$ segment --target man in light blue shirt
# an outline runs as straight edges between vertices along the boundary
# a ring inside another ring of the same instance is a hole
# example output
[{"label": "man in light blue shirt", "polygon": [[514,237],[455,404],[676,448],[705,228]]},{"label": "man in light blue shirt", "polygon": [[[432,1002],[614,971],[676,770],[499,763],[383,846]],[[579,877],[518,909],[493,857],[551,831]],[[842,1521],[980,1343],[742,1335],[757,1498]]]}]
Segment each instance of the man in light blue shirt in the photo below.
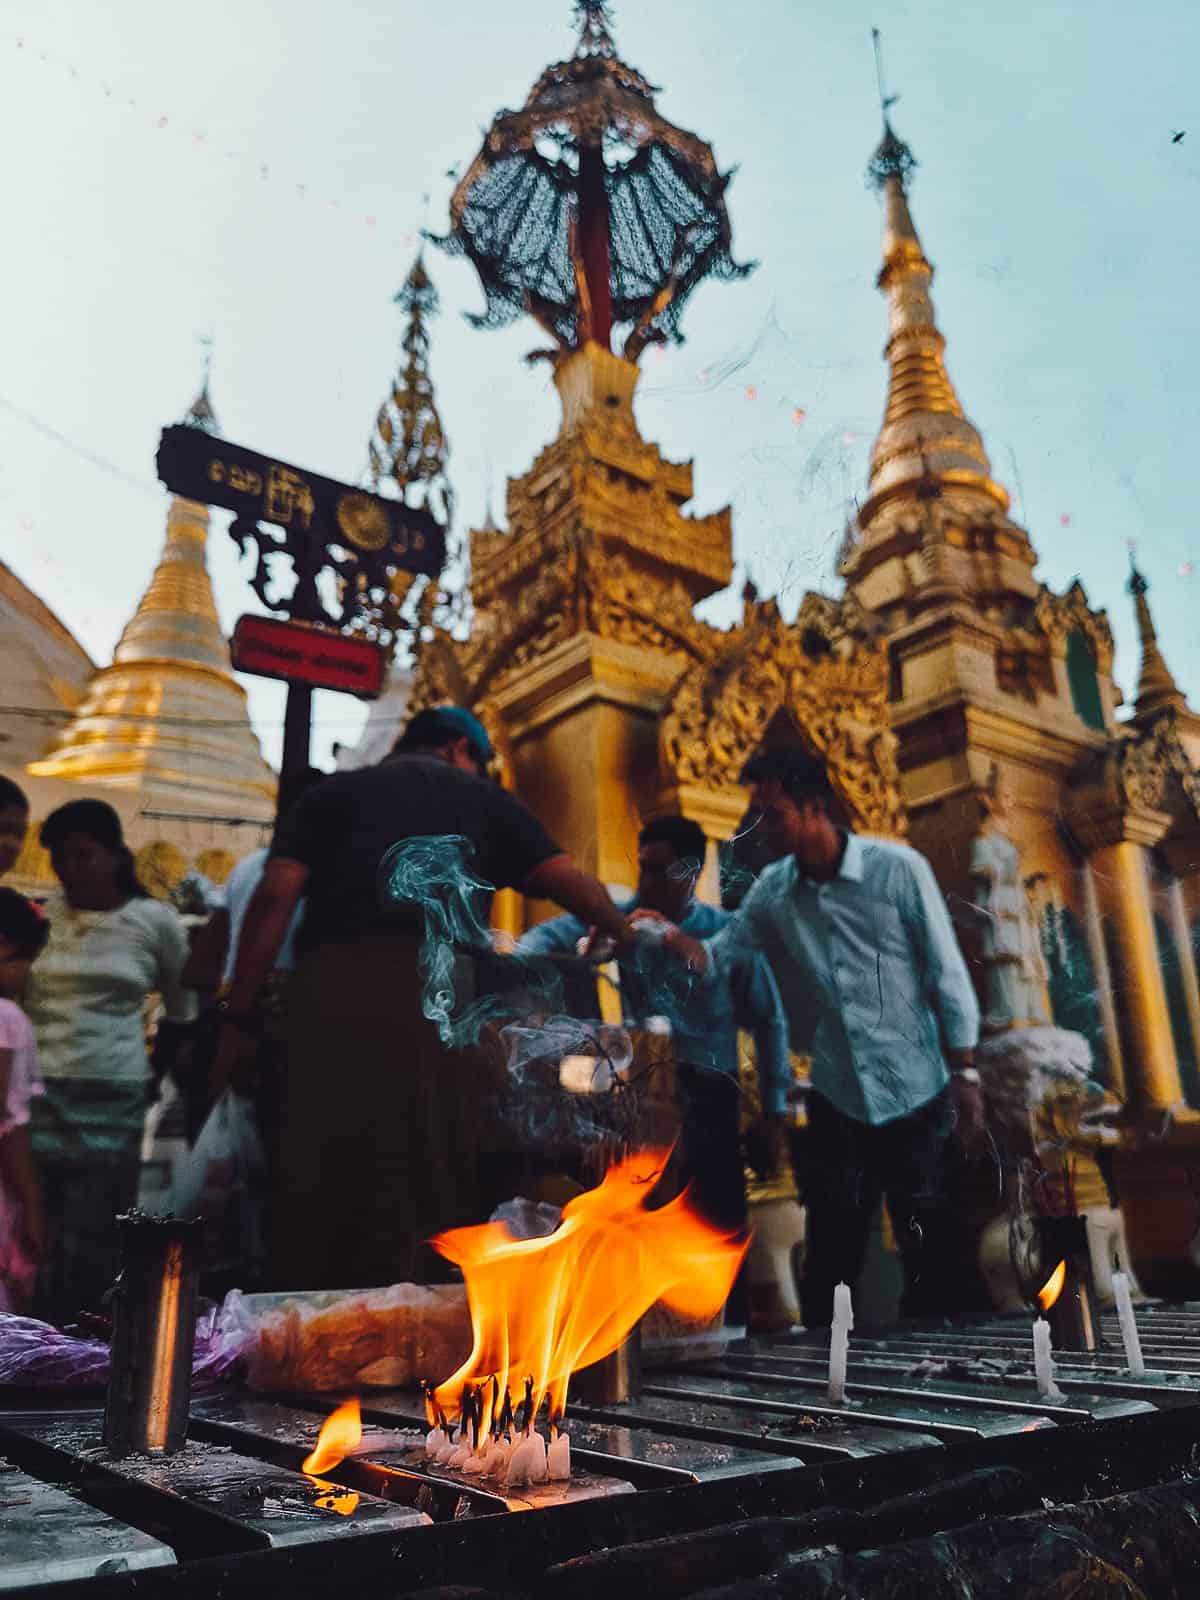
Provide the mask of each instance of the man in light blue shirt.
[{"label": "man in light blue shirt", "polygon": [[[645,931],[644,937],[622,949],[617,956],[625,1020],[637,1023],[657,1014],[670,1021],[684,1107],[683,1160],[696,1206],[716,1225],[737,1230],[747,1221],[739,1135],[738,1030],[744,1027],[754,1038],[769,1146],[780,1150],[788,1095],[792,1082],[785,1019],[779,993],[768,962],[754,950],[732,950],[715,981],[699,981],[663,947],[652,926],[677,925],[696,941],[713,937],[730,921],[732,914],[694,900],[694,889],[704,861],[705,837],[698,824],[680,817],[663,817],[646,824],[639,837],[639,879],[635,898],[621,906]],[[589,930],[578,918],[559,916],[528,931],[517,943],[518,952],[531,955],[574,954]]]},{"label": "man in light blue shirt", "polygon": [[905,1314],[940,1312],[953,1300],[945,1271],[953,1259],[945,1189],[953,1128],[970,1137],[982,1126],[981,1084],[972,1063],[979,1027],[979,1004],[943,898],[927,860],[903,843],[848,834],[830,817],[827,781],[819,763],[801,753],[778,751],[756,756],[743,775],[776,859],[762,874],[731,923],[714,939],[701,942],[676,929],[665,943],[691,970],[717,977],[729,961],[752,949],[768,957],[783,998],[793,1048],[812,1057],[805,1195],[809,1214],[803,1312],[807,1326],[829,1323],[834,1285],[859,1276],[879,1195],[884,1192],[905,1265]]}]

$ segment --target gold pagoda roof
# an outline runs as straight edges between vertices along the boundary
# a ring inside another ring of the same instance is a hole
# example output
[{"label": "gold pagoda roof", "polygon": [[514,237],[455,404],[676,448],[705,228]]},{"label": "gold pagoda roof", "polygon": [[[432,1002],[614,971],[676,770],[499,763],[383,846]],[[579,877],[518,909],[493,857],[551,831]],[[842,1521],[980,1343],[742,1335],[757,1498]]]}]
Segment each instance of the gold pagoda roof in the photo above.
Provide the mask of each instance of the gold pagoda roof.
[{"label": "gold pagoda roof", "polygon": [[[28,765],[29,774],[95,784],[153,790],[179,807],[205,814],[218,812],[257,821],[273,813],[276,777],[264,759],[249,720],[245,691],[234,677],[228,648],[218,617],[207,566],[208,508],[174,496],[169,503],[164,547],[142,599],[122,633],[112,663],[93,676],[73,718],[45,757]],[[211,404],[202,418],[197,408],[208,399],[206,389],[187,419],[195,426],[210,426]]]}]

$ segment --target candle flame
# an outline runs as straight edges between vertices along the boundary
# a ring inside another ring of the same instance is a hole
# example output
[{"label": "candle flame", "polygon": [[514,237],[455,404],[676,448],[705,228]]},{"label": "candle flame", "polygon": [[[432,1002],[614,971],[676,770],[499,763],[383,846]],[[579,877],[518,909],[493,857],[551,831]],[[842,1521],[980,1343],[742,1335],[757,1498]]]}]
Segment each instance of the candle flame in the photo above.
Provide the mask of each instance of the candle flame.
[{"label": "candle flame", "polygon": [[1061,1295],[1066,1280],[1066,1260],[1062,1259],[1037,1294],[1038,1304],[1043,1312],[1049,1311]]},{"label": "candle flame", "polygon": [[463,1387],[484,1386],[480,1438],[487,1433],[498,1397],[529,1380],[533,1416],[548,1395],[552,1417],[563,1414],[570,1374],[597,1361],[618,1347],[641,1317],[659,1300],[681,1315],[703,1322],[712,1318],[726,1301],[749,1241],[711,1226],[692,1209],[686,1193],[654,1210],[646,1205],[670,1153],[663,1149],[638,1152],[610,1169],[600,1186],[575,1197],[564,1209],[560,1226],[549,1236],[517,1241],[502,1222],[456,1229],[432,1240],[441,1255],[458,1265],[465,1276],[474,1337],[473,1351],[465,1363],[434,1391],[434,1402],[453,1418],[460,1413]]},{"label": "candle flame", "polygon": [[360,1444],[362,1436],[360,1405],[358,1398],[354,1398],[342,1404],[322,1423],[315,1448],[302,1464],[302,1471],[311,1475],[320,1475],[333,1469]]}]

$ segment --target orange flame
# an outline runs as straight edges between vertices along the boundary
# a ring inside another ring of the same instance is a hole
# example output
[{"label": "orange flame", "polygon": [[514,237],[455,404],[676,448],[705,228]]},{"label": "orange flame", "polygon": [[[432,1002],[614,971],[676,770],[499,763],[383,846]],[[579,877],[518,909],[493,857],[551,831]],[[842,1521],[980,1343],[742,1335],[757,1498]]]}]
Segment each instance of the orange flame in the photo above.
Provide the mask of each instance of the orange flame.
[{"label": "orange flame", "polygon": [[1049,1311],[1061,1295],[1066,1280],[1066,1260],[1062,1259],[1037,1294],[1037,1299],[1040,1307],[1043,1312]]},{"label": "orange flame", "polygon": [[319,1475],[333,1469],[360,1444],[362,1436],[360,1404],[356,1397],[339,1406],[322,1424],[315,1448],[302,1464],[302,1472],[312,1475]]},{"label": "orange flame", "polygon": [[502,1222],[453,1230],[432,1240],[439,1252],[462,1269],[466,1281],[474,1339],[472,1352],[463,1366],[435,1391],[435,1399],[451,1415],[458,1415],[464,1385],[485,1384],[481,1437],[489,1424],[494,1397],[511,1388],[517,1400],[525,1375],[533,1374],[535,1407],[548,1394],[552,1417],[563,1412],[570,1374],[602,1359],[619,1346],[639,1319],[660,1300],[677,1313],[703,1321],[715,1316],[727,1298],[749,1241],[710,1227],[688,1204],[686,1193],[655,1211],[645,1206],[671,1152],[651,1149],[631,1156],[609,1170],[600,1186],[569,1201],[556,1232],[546,1237],[517,1241]]}]

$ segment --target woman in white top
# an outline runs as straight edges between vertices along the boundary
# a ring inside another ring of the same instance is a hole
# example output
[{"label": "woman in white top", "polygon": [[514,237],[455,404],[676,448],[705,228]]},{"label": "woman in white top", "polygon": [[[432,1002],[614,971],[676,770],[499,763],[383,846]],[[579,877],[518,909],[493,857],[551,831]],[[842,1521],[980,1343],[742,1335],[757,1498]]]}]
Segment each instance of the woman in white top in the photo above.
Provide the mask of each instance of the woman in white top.
[{"label": "woman in white top", "polygon": [[35,1311],[51,1320],[67,1320],[81,1309],[95,1309],[116,1274],[116,1234],[112,1219],[135,1203],[148,1074],[143,1015],[148,995],[159,994],[169,1020],[186,1023],[194,1014],[194,999],[179,982],[188,951],[183,923],[172,907],[150,898],[139,883],[117,813],[103,801],[84,799],[62,806],[48,817],[39,834],[62,888],[46,904],[51,937],[30,981],[26,1007],[35,1030],[46,1093],[34,1107],[33,1140],[42,1173],[53,1244],[39,1280]]}]

